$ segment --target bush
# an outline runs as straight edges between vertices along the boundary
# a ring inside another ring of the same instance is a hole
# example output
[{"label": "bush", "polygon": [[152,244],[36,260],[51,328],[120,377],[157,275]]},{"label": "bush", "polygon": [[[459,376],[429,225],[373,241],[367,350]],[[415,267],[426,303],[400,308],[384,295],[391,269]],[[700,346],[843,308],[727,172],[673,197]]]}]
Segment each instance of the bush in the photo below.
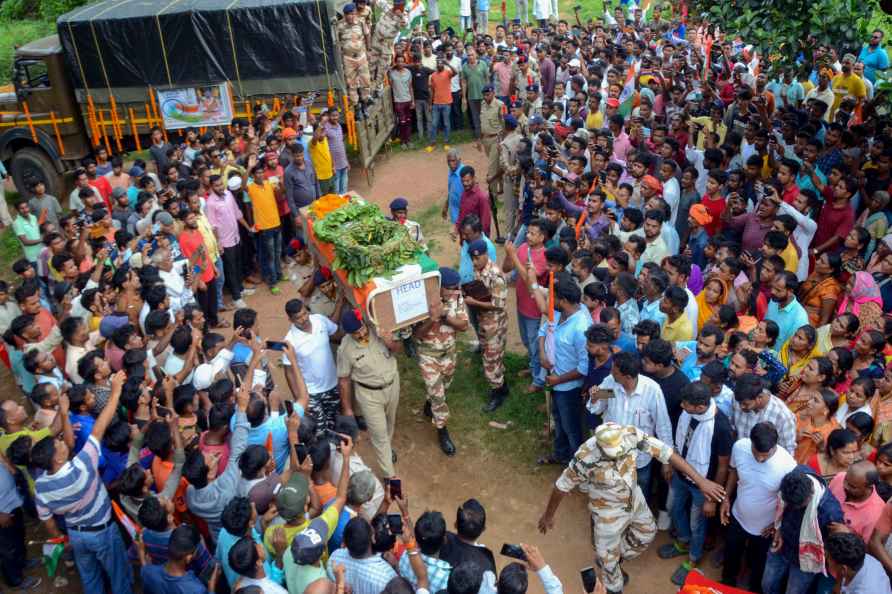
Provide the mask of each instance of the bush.
[{"label": "bush", "polygon": [[40,15],[44,18],[55,20],[59,16],[78,7],[88,3],[87,0],[39,0],[40,11]]},{"label": "bush", "polygon": [[7,20],[16,20],[36,17],[39,13],[40,7],[40,0],[4,0],[0,8],[0,18]]}]

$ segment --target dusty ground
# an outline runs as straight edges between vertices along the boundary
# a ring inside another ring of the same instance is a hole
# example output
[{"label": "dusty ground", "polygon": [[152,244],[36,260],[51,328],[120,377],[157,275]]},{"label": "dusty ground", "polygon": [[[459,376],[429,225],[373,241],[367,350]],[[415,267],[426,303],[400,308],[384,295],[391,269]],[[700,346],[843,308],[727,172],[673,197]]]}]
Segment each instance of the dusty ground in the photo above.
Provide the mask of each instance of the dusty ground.
[{"label": "dusty ground", "polygon": [[[530,459],[513,459],[509,451],[486,451],[463,448],[457,457],[447,458],[439,451],[429,424],[422,421],[418,413],[402,405],[394,444],[400,456],[397,471],[402,477],[414,516],[428,509],[443,511],[450,526],[454,520],[454,511],[461,502],[470,497],[477,497],[487,509],[488,529],[480,540],[497,554],[503,543],[525,542],[537,545],[562,581],[566,592],[582,592],[578,570],[592,564],[588,517],[584,498],[577,494],[567,498],[558,513],[554,531],[544,536],[537,532],[536,523],[543,510],[554,479],[560,472],[554,468],[537,468]],[[447,166],[442,148],[431,154],[420,151],[403,152],[398,149],[378,160],[372,187],[358,169],[351,172],[351,188],[384,208],[394,197],[405,196],[410,202],[410,218],[416,218],[433,206],[441,207],[446,198]],[[673,592],[677,589],[668,580],[677,563],[658,559],[656,547],[669,539],[665,533],[661,533],[643,557],[624,565],[632,578],[626,590],[629,594],[651,594]],[[285,334],[287,324],[283,304],[295,294],[289,286],[277,298],[262,288],[246,301],[260,312],[260,334],[266,338],[275,339]],[[447,227],[440,216],[426,216],[425,235],[435,243],[432,256],[445,266],[458,263],[458,246],[449,239]],[[481,172],[484,165],[482,155],[471,145],[460,146],[464,163],[473,165]],[[7,369],[0,365],[0,387],[6,394],[17,393]],[[80,592],[79,582],[75,576],[67,588],[54,590],[45,578],[40,592]],[[510,315],[510,349],[520,351],[516,322]],[[360,451],[369,463],[372,459],[366,437],[361,440]],[[542,593],[541,585],[533,578],[530,582],[530,592]],[[500,567],[508,562],[507,558],[498,557]],[[280,370],[275,370],[279,382],[284,385]],[[31,547],[32,554],[38,554],[38,547]]]}]

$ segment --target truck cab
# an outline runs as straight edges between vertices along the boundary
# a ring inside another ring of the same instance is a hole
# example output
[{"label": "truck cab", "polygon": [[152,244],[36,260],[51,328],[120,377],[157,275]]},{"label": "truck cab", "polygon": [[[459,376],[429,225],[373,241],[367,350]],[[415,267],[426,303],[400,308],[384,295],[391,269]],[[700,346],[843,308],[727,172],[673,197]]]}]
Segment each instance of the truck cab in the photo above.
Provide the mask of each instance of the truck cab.
[{"label": "truck cab", "polygon": [[64,190],[64,173],[90,152],[90,144],[67,72],[65,57],[58,36],[52,35],[29,43],[16,49],[13,70],[14,92],[0,93],[0,156],[20,193],[26,193],[26,180],[33,178],[43,180],[49,193],[60,198]]}]

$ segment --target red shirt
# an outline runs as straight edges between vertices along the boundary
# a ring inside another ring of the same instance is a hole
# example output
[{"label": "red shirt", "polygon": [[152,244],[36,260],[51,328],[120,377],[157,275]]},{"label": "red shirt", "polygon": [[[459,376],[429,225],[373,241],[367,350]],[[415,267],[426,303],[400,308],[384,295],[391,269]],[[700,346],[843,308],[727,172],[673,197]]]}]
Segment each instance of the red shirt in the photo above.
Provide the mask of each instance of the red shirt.
[{"label": "red shirt", "polygon": [[[816,232],[811,244],[813,247],[821,246],[834,236],[837,236],[843,240],[853,228],[854,224],[854,212],[849,202],[840,208],[834,206],[832,202],[826,202],[823,207],[818,218],[818,223]],[[842,242],[838,242],[837,247],[841,246]]]},{"label": "red shirt", "polygon": [[[537,277],[541,278],[547,269],[544,246],[531,250],[525,241],[517,250],[518,259],[523,266],[527,266],[527,262],[531,261],[535,270]],[[517,306],[518,312],[528,318],[539,318],[541,313],[525,282],[516,282],[516,287]]]},{"label": "red shirt", "polygon": [[97,177],[89,181],[90,185],[96,188],[105,202],[107,207],[110,211],[112,207],[110,200],[112,192],[112,188],[108,180],[103,176],[97,176]]},{"label": "red shirt", "polygon": [[475,184],[471,189],[463,192],[460,199],[459,213],[456,225],[456,230],[460,233],[460,225],[465,216],[472,214],[476,214],[480,219],[483,229],[484,234],[489,236],[490,232],[491,218],[491,210],[488,193],[480,188],[479,184]]},{"label": "red shirt", "polygon": [[725,210],[726,202],[725,198],[720,195],[716,198],[712,197],[705,193],[701,200],[701,202],[707,209],[712,217],[712,221],[708,224],[703,226],[706,232],[711,238],[722,229],[721,213]]},{"label": "red shirt", "polygon": [[[193,230],[187,229],[182,232],[178,238],[181,250],[184,256],[191,259],[192,255],[199,247],[204,246],[204,238],[197,229]],[[207,250],[205,248],[205,253],[196,259],[196,265],[202,268],[201,279],[206,283],[213,281],[215,274],[215,269],[213,264],[209,259]]]},{"label": "red shirt", "polygon": [[798,185],[794,183],[788,188],[783,191],[782,199],[786,203],[792,206],[800,192]]}]

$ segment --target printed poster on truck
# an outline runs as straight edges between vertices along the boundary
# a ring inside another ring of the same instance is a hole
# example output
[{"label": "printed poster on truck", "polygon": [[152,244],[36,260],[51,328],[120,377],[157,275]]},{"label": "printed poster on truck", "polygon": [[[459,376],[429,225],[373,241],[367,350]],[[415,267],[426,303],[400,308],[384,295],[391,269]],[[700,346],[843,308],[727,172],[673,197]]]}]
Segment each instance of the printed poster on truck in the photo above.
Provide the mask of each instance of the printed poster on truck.
[{"label": "printed poster on truck", "polygon": [[173,130],[189,127],[203,127],[229,125],[234,116],[227,82],[214,85],[163,90],[158,90],[158,104],[162,113],[165,128]]}]

